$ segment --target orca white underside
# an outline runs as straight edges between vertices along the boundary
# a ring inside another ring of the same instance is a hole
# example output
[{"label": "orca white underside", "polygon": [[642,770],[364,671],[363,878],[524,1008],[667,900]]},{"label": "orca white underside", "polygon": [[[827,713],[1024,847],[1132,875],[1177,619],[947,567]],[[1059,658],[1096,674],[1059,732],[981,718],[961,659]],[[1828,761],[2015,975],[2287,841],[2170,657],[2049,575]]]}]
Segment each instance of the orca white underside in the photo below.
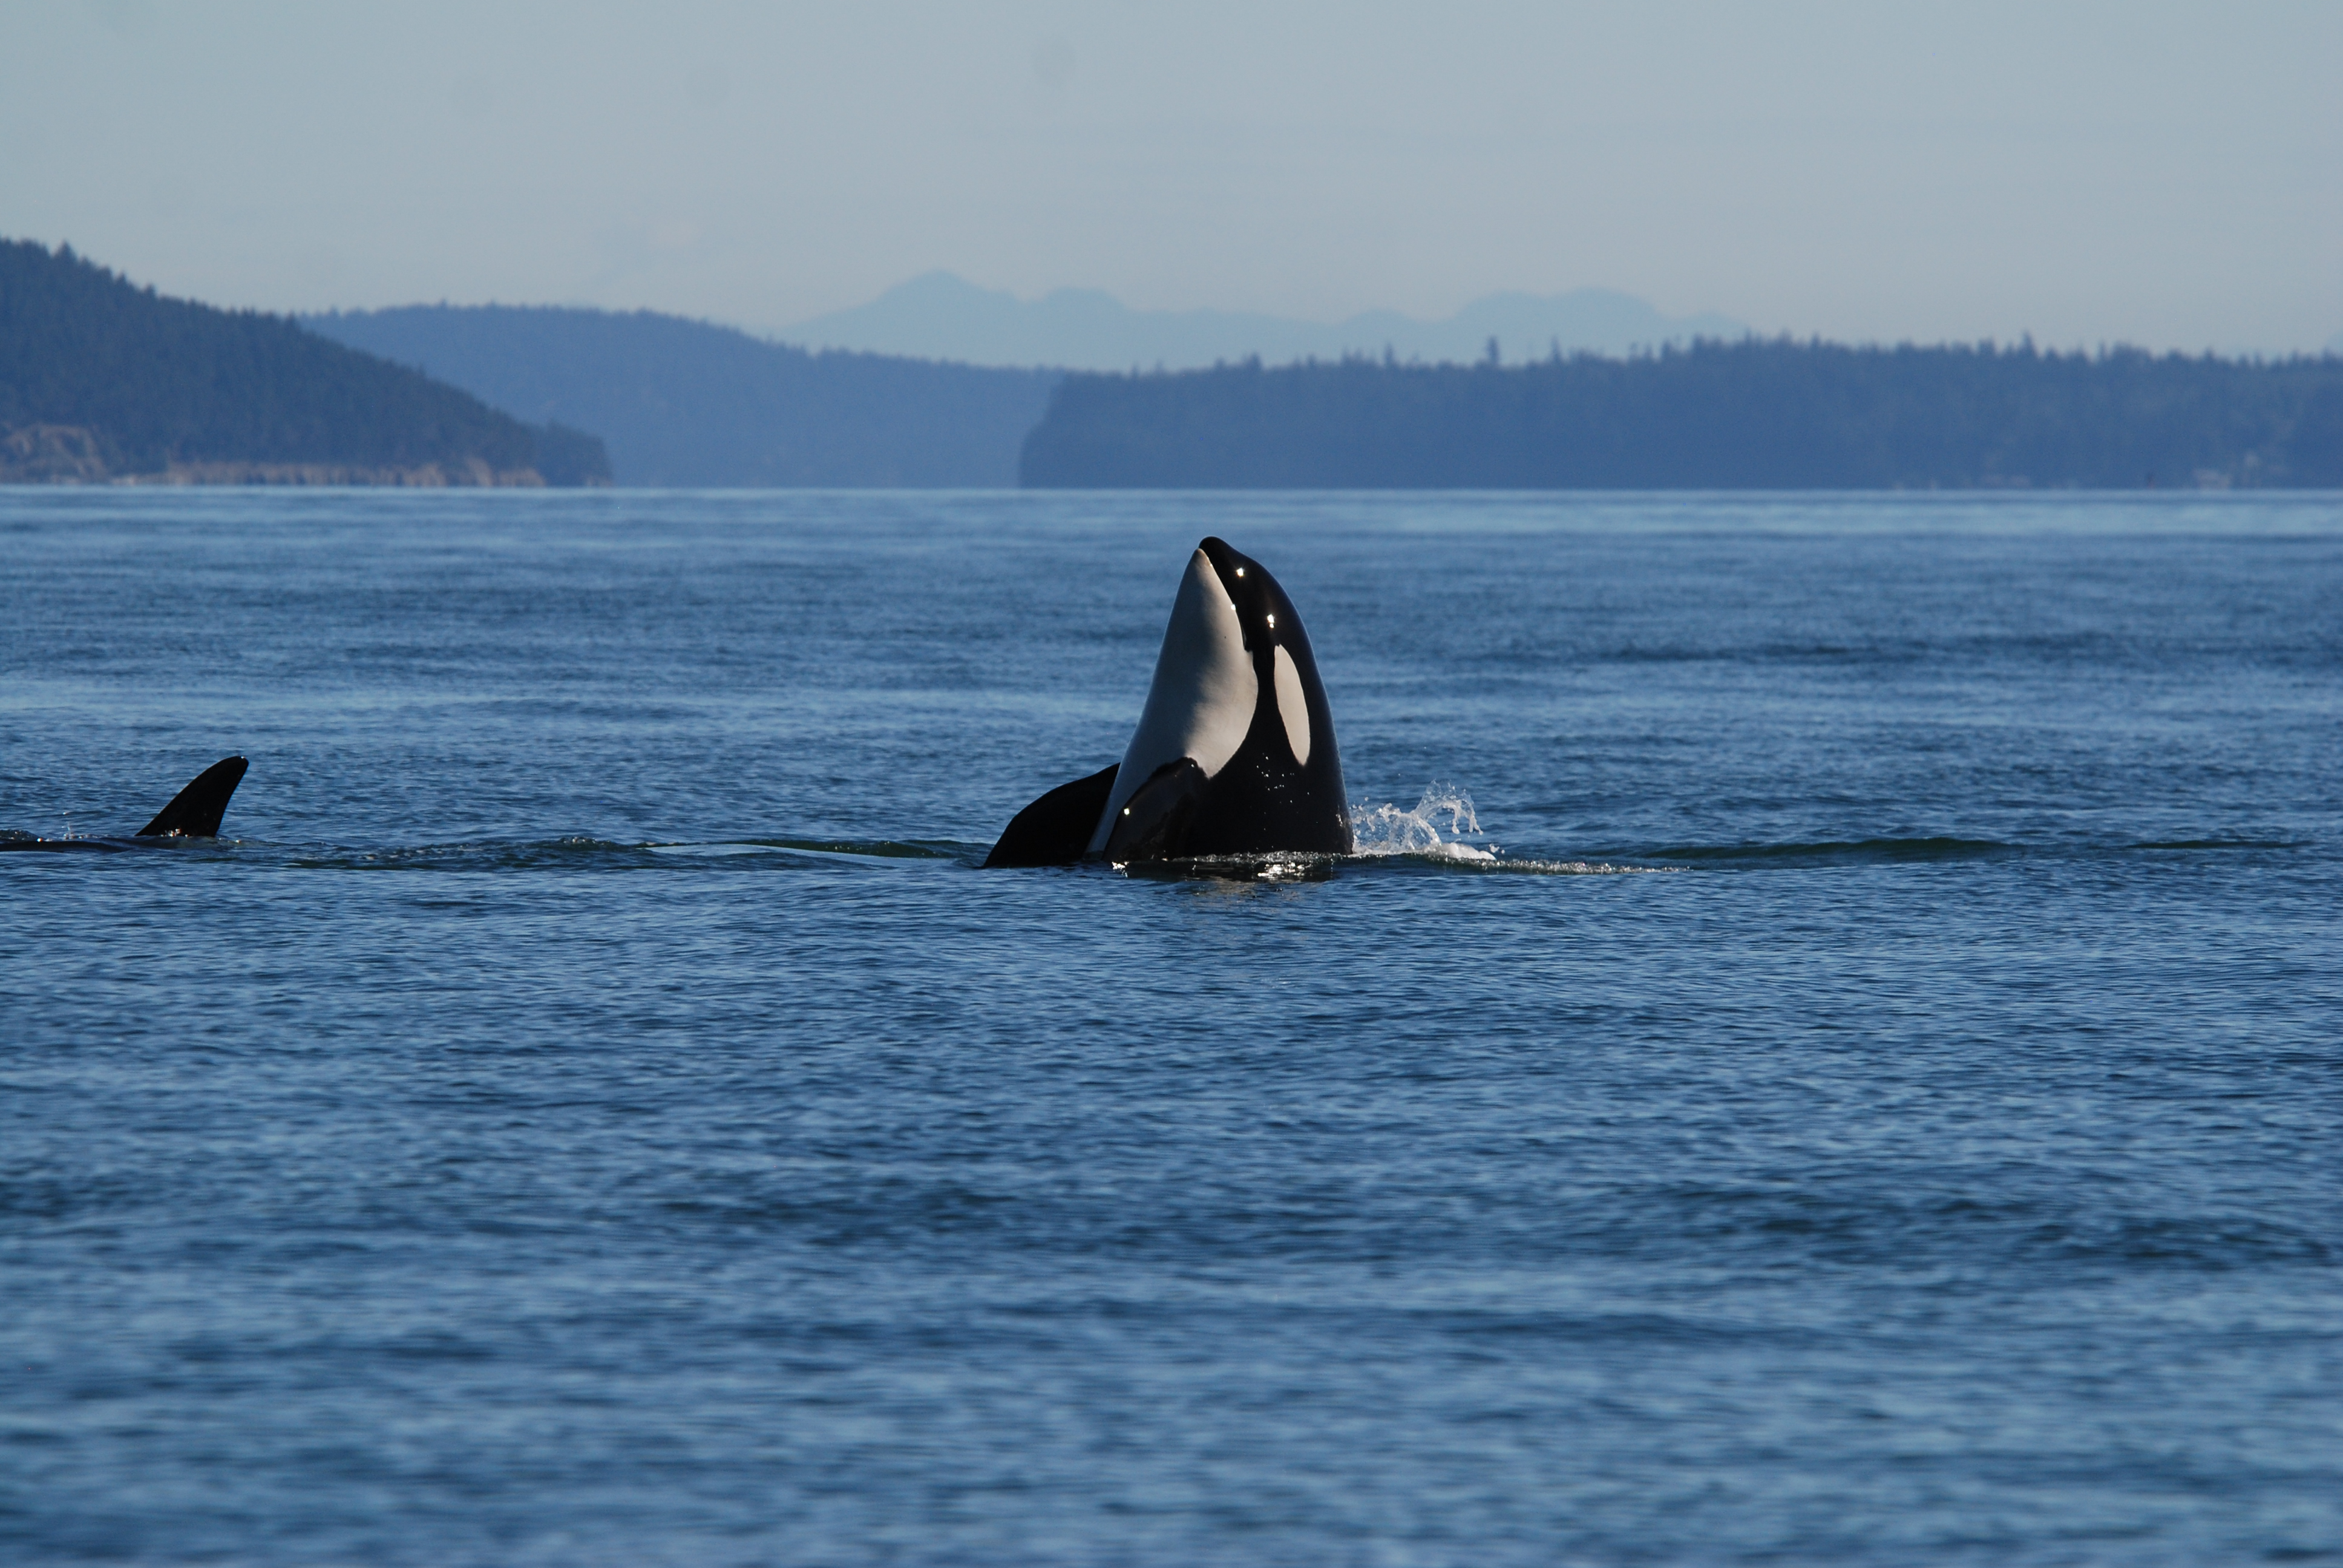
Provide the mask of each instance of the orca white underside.
[{"label": "orca white underside", "polygon": [[1086,848],[1090,854],[1102,853],[1117,817],[1131,798],[1162,766],[1184,757],[1194,759],[1208,779],[1217,776],[1243,743],[1258,703],[1259,686],[1237,612],[1204,550],[1194,551],[1175,600],[1141,717],[1120,765],[1115,787]]}]

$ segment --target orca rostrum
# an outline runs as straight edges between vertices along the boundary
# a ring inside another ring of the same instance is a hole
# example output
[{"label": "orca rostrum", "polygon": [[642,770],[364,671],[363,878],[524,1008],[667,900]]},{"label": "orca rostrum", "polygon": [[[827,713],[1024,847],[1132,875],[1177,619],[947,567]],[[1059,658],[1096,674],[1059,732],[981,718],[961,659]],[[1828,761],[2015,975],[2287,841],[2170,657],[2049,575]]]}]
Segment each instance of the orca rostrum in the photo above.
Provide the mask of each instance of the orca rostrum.
[{"label": "orca rostrum", "polygon": [[1116,864],[1273,854],[1348,855],[1356,849],[1329,706],[1301,618],[1269,571],[1216,538],[1206,538],[1193,553],[1176,596],[1143,711],[1121,762],[1049,791],[1015,815],[985,860],[986,867],[1062,865],[1091,858]]},{"label": "orca rostrum", "polygon": [[0,840],[0,850],[102,851],[154,847],[166,842],[216,838],[227,805],[249,764],[243,756],[230,756],[210,766],[186,786],[137,834],[123,837],[80,837],[55,839],[34,838]]}]

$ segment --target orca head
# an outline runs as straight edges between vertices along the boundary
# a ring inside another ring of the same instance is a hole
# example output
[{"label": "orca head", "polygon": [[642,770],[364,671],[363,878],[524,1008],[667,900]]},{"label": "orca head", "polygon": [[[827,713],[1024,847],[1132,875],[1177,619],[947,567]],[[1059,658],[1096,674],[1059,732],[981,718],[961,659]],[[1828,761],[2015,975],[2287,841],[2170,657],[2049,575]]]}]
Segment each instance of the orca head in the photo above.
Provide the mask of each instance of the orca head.
[{"label": "orca head", "polygon": [[1306,769],[1319,729],[1330,729],[1309,643],[1299,616],[1282,588],[1267,570],[1216,537],[1207,537],[1197,550],[1213,568],[1236,615],[1262,689],[1256,706],[1272,704],[1294,766]]},{"label": "orca head", "polygon": [[1193,552],[1174,602],[1144,709],[1087,848],[1119,861],[1255,849],[1348,852],[1353,845],[1331,719],[1306,634],[1288,596],[1271,573],[1217,538],[1206,538]]}]

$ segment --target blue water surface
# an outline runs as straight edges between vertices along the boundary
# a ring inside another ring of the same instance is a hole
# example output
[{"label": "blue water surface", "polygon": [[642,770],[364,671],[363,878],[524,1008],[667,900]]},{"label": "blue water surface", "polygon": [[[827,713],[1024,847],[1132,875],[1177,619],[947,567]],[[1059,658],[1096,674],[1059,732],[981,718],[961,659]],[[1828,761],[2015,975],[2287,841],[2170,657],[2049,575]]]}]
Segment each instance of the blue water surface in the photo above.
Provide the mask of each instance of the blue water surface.
[{"label": "blue water surface", "polygon": [[[1694,498],[0,491],[0,830],[125,833],[218,756],[252,758],[218,847],[0,859],[0,1559],[22,1563],[830,1564],[2217,1563],[2343,1561],[2343,508],[2336,496]],[[1373,856],[1196,879],[976,867],[1017,807],[1121,753],[1188,550],[1216,532],[1274,569],[1309,624]]]}]

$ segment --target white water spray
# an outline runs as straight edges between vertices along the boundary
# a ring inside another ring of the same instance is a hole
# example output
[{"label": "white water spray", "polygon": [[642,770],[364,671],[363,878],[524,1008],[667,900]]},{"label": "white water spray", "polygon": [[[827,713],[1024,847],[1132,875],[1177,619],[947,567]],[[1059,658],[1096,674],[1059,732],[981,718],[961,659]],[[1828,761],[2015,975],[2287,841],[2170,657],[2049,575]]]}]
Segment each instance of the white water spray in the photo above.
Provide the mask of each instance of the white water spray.
[{"label": "white water spray", "polygon": [[[1353,820],[1359,855],[1373,857],[1405,855],[1467,861],[1494,861],[1499,847],[1485,842],[1470,794],[1456,786],[1436,782],[1429,784],[1415,807],[1404,810],[1393,805],[1371,806],[1363,801],[1353,807]],[[1463,841],[1468,839],[1483,839],[1481,845]]]}]

